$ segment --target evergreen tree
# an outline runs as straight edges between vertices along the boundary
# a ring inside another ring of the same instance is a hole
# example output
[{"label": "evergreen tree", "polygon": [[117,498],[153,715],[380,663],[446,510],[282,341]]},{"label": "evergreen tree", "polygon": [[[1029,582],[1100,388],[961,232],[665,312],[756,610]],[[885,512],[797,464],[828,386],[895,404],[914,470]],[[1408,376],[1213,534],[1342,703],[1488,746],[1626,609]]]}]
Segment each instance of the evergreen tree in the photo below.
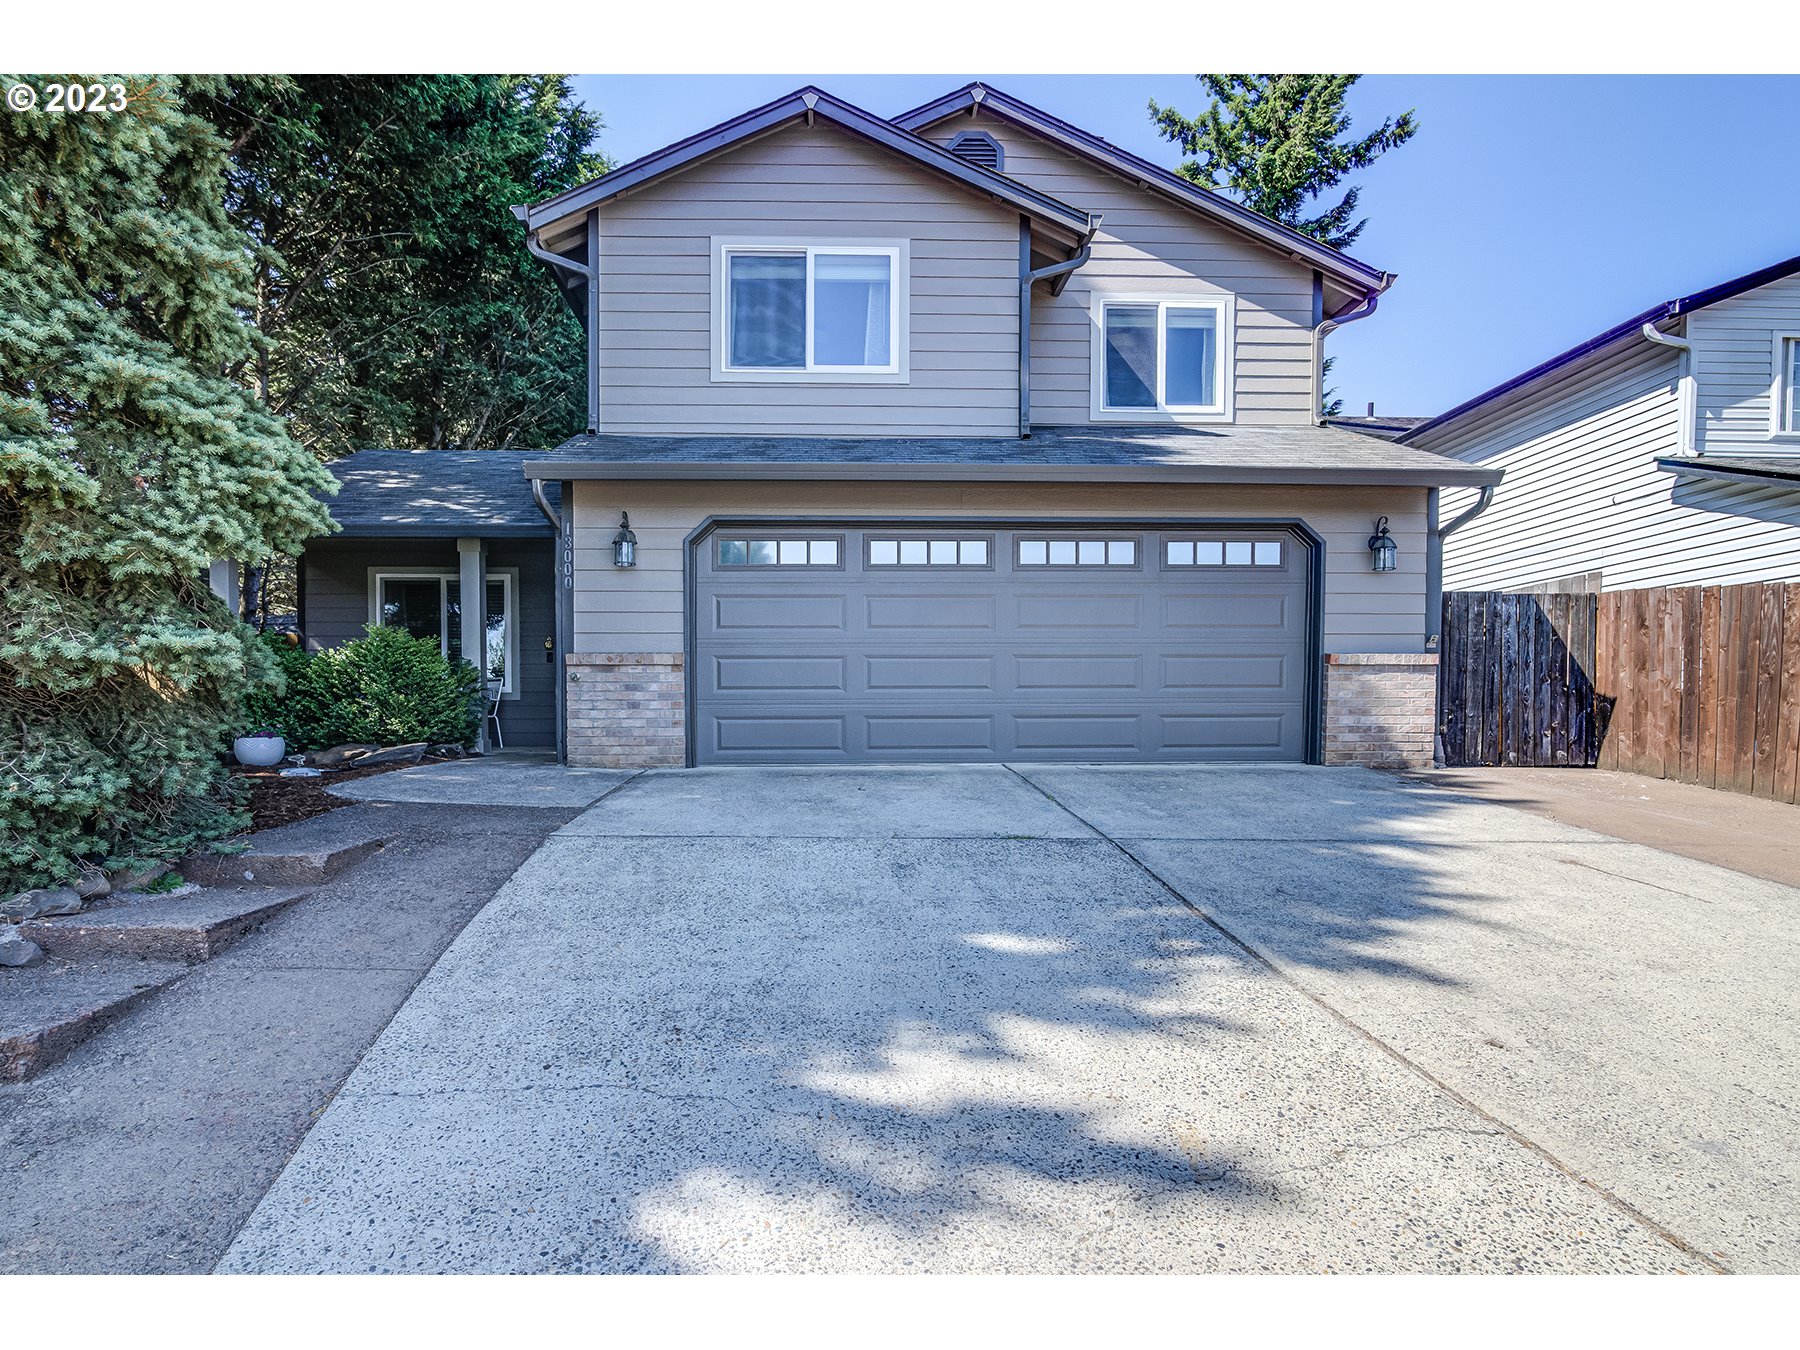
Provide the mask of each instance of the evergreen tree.
[{"label": "evergreen tree", "polygon": [[0,625],[0,884],[68,880],[81,858],[169,856],[232,825],[221,754],[246,688],[267,659],[205,585],[211,559],[264,559],[330,527],[314,492],[329,487],[329,476],[230,372],[261,349],[246,316],[256,305],[251,244],[223,210],[224,142],[188,103],[223,90],[206,79],[130,79],[130,103],[123,113],[0,113]]},{"label": "evergreen tree", "polygon": [[1371,133],[1352,140],[1345,99],[1359,75],[1293,74],[1197,75],[1212,101],[1208,109],[1195,120],[1150,100],[1150,113],[1159,132],[1189,157],[1177,171],[1203,187],[1230,192],[1242,204],[1336,249],[1348,248],[1362,232],[1367,220],[1355,219],[1360,189],[1351,185],[1337,203],[1313,215],[1306,214],[1317,198],[1335,188],[1345,177],[1410,139],[1419,128],[1412,111],[1387,119]]},{"label": "evergreen tree", "polygon": [[236,369],[303,442],[327,459],[365,447],[474,449],[554,444],[581,428],[586,413],[583,334],[546,269],[528,254],[510,206],[547,196],[602,173],[607,163],[589,150],[601,121],[577,102],[566,76],[330,76],[236,79],[205,107],[232,147],[226,207],[256,242],[253,320],[270,341]]}]

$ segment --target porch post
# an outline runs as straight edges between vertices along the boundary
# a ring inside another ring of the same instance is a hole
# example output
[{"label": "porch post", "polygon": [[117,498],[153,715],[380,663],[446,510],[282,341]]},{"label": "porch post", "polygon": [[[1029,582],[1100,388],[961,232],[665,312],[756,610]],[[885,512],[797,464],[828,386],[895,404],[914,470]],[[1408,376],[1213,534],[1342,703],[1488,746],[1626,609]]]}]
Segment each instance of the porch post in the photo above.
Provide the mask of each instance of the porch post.
[{"label": "porch post", "polygon": [[212,561],[208,570],[208,586],[224,603],[234,617],[240,617],[239,571],[237,561],[229,559],[221,559]]},{"label": "porch post", "polygon": [[488,748],[486,712],[487,708],[487,675],[485,663],[485,544],[481,538],[458,538],[456,542],[458,554],[461,627],[461,656],[479,673],[483,716],[477,735],[476,748],[485,753]]}]

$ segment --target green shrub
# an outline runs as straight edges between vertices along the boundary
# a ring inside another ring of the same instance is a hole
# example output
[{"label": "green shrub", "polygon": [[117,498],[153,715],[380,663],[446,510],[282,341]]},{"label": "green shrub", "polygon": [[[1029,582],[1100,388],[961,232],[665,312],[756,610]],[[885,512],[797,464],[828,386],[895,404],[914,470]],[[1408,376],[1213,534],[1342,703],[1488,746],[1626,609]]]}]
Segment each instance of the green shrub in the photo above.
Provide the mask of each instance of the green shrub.
[{"label": "green shrub", "polygon": [[310,654],[279,639],[272,640],[280,679],[247,700],[245,726],[265,725],[281,733],[294,750],[318,749],[349,742],[392,744],[412,742],[472,744],[479,728],[481,683],[478,673],[464,661],[447,661],[434,640],[416,639],[398,628],[371,627],[366,637],[324,653]]}]

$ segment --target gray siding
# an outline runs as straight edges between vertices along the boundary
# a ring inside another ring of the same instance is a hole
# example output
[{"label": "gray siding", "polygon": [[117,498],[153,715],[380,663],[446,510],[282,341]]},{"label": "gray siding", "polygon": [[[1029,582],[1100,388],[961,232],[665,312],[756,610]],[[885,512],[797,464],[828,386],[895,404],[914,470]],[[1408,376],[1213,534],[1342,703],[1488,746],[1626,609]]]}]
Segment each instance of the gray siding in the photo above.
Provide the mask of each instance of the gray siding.
[{"label": "gray siding", "polygon": [[[683,541],[707,516],[786,517],[1083,517],[1107,519],[1301,519],[1325,540],[1325,593],[1322,638],[1324,652],[1420,652],[1424,638],[1426,489],[1412,488],[805,482],[784,483],[622,482],[583,481],[573,484],[576,581],[573,650],[585,653],[682,652],[684,645]],[[1398,572],[1373,574],[1366,541],[1379,515],[1388,515],[1400,549]],[[628,510],[639,540],[638,565],[627,572],[611,568],[610,543],[621,510]]]},{"label": "gray siding", "polygon": [[947,144],[960,130],[984,129],[1004,145],[1006,175],[1104,217],[1092,257],[1057,298],[1039,286],[1033,304],[1032,419],[1041,425],[1090,423],[1092,322],[1089,308],[1094,292],[1236,295],[1235,422],[1246,425],[1310,425],[1316,418],[1311,269],[1091,164],[1060,147],[987,115],[957,116],[925,131],[926,137]]},{"label": "gray siding", "polygon": [[1696,400],[1699,413],[1695,441],[1700,453],[1737,454],[1753,453],[1800,454],[1800,439],[1771,439],[1771,395],[1775,374],[1774,334],[1800,332],[1800,277],[1791,276],[1694,312],[1688,320],[1688,333],[1695,346]]},{"label": "gray siding", "polygon": [[[1004,435],[1016,430],[1018,215],[823,124],[774,132],[604,206],[600,213],[600,430],[617,434],[780,433],[802,435]],[[746,238],[907,239],[910,250],[908,378],[904,381],[744,383],[714,377],[713,239]]]},{"label": "gray siding", "polygon": [[[1514,395],[1413,443],[1463,460],[1506,470],[1491,509],[1446,541],[1445,589],[1520,589],[1597,571],[1605,591],[1664,585],[1721,584],[1800,577],[1800,493],[1681,482],[1653,462],[1678,451],[1678,353],[1632,341],[1571,368],[1521,396]],[[1441,514],[1447,520],[1474,500],[1469,491],[1445,490]]]},{"label": "gray siding", "polygon": [[[374,540],[337,538],[314,542],[303,556],[301,627],[309,650],[328,650],[363,636],[370,617],[369,570],[384,570],[456,570],[458,558],[453,539]],[[516,599],[519,665],[518,695],[502,700],[501,724],[507,747],[546,748],[555,746],[555,667],[543,659],[543,641],[554,633],[551,544],[547,541],[496,540],[489,543],[488,564],[491,569],[518,568]]]}]

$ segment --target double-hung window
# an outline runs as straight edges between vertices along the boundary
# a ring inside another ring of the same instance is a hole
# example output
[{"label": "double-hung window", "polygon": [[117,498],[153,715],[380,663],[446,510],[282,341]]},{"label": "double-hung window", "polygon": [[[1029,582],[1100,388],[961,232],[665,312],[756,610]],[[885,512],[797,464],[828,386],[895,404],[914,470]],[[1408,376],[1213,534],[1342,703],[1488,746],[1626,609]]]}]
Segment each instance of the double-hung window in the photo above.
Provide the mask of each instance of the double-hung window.
[{"label": "double-hung window", "polygon": [[897,375],[901,372],[903,268],[902,250],[898,246],[848,244],[818,245],[784,244],[724,244],[720,252],[720,373],[771,378],[814,375],[855,376]]},{"label": "double-hung window", "polygon": [[[459,575],[444,571],[376,572],[372,579],[372,624],[403,629],[416,638],[435,641],[449,661],[459,660],[462,652],[462,610]],[[515,573],[510,570],[488,573],[486,581],[484,675],[487,681],[500,683],[505,694],[517,693],[517,652],[513,618]]]},{"label": "double-hung window", "polygon": [[1094,302],[1093,416],[1098,420],[1141,421],[1222,421],[1231,417],[1231,347],[1232,306],[1228,297],[1152,298],[1100,296]]},{"label": "double-hung window", "polygon": [[1772,387],[1770,431],[1772,435],[1787,438],[1800,437],[1800,332],[1782,332],[1775,335],[1774,350],[1775,376]]}]

